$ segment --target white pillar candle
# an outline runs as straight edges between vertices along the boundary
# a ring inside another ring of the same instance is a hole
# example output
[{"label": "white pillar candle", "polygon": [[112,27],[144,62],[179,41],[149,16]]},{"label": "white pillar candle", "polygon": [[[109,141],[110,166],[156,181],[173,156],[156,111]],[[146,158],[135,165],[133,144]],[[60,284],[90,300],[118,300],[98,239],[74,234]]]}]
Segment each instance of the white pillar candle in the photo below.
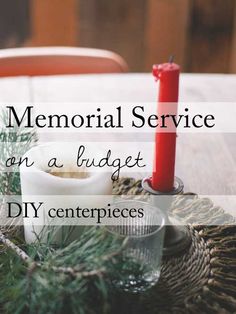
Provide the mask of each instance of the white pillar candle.
[{"label": "white pillar candle", "polygon": [[[78,144],[72,143],[48,143],[32,148],[26,153],[24,157],[28,157],[28,160],[34,162],[34,166],[28,167],[24,164],[20,165],[20,170],[22,197],[22,202],[28,201],[30,195],[30,201],[34,201],[36,204],[40,201],[47,202],[48,195],[112,195],[112,190],[111,169],[107,167],[105,168],[88,168],[78,169],[76,162],[77,158]],[[25,239],[27,243],[33,242],[40,233],[45,222],[42,211],[36,225],[33,216],[33,212],[29,213],[31,218],[27,218],[27,223],[24,224]],[[68,197],[62,204],[61,196],[59,200],[55,197],[50,203],[56,208],[73,208],[75,204],[72,197],[68,202]],[[86,145],[86,157],[93,158],[104,157],[100,151],[95,146],[92,142],[90,146]],[[100,196],[98,202],[94,197],[90,199],[86,197],[86,207],[94,208],[108,205],[102,203]],[[63,168],[49,168],[48,163],[50,159],[56,157],[58,164],[63,164]],[[54,173],[56,169],[63,173]],[[74,173],[74,169],[79,172]],[[71,175],[67,173],[73,171]]]}]

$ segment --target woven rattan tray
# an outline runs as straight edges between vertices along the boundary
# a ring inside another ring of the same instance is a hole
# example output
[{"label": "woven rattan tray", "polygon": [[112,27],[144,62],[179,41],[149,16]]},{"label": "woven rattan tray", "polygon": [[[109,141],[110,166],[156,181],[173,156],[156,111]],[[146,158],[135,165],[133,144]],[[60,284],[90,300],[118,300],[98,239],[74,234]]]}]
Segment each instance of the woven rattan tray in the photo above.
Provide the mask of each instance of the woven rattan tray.
[{"label": "woven rattan tray", "polygon": [[[220,216],[224,215],[229,224],[222,226],[207,226],[201,225],[193,226],[189,224],[192,240],[190,248],[179,256],[164,258],[162,267],[161,278],[157,285],[142,295],[125,295],[121,294],[117,296],[112,313],[143,313],[141,314],[156,313],[236,313],[236,228],[233,217],[227,214],[218,207],[214,207],[210,199],[201,199],[196,196],[194,201],[197,205],[199,211],[209,211],[211,217],[216,221]],[[137,195],[146,193],[142,190],[141,183],[131,178],[124,178],[114,185],[114,194],[133,194]],[[174,207],[170,210],[176,215],[184,213],[188,219],[188,211],[183,207]]]}]

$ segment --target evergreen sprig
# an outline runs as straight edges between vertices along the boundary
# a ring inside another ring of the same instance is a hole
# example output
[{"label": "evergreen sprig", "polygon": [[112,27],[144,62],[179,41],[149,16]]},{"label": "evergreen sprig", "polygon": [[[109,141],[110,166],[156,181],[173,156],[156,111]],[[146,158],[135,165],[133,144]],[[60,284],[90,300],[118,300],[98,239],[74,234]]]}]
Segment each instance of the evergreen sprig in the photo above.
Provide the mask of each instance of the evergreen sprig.
[{"label": "evergreen sprig", "polygon": [[42,243],[38,242],[28,245],[21,243],[24,250],[20,249],[17,251],[13,242],[9,240],[4,241],[4,235],[1,240],[8,248],[1,254],[0,277],[0,303],[6,313],[76,313],[105,313],[109,311],[109,293],[111,284],[110,279],[114,277],[119,277],[119,265],[122,265],[121,257],[120,253],[125,244],[102,228],[90,227],[79,239],[63,247],[55,248],[51,243]]},{"label": "evergreen sprig", "polygon": [[[5,208],[6,196],[13,195],[21,195],[20,175],[18,171],[11,171],[7,169],[6,164],[7,159],[14,157],[17,159],[21,157],[32,147],[36,144],[38,140],[35,128],[30,131],[26,131],[23,126],[15,126],[11,128],[7,128],[9,118],[6,110],[2,109],[0,113],[0,220],[2,212]],[[11,230],[11,232],[16,231],[14,225],[14,220],[12,220],[12,225],[8,224],[7,226],[0,224],[0,230],[7,232],[7,231]],[[20,108],[16,109],[20,111]]]},{"label": "evergreen sprig", "polygon": [[0,195],[10,195],[12,194],[17,195],[21,195],[20,182],[20,177],[18,171],[7,171],[5,164],[7,159],[11,157],[21,157],[33,146],[37,143],[37,136],[35,130],[27,131],[21,126],[19,127],[15,126],[11,128],[5,128],[8,123],[8,116],[6,111],[2,110],[0,114],[0,124],[1,128],[0,135],[0,148],[1,146],[0,155]]},{"label": "evergreen sprig", "polygon": [[[0,313],[28,314],[72,313],[86,314],[105,313],[109,312],[112,291],[111,286],[111,278],[120,278],[121,269],[124,265],[121,252],[125,244],[113,236],[103,228],[90,227],[77,240],[72,242],[68,241],[70,233],[68,227],[66,236],[59,247],[55,247],[53,240],[59,228],[54,226],[55,230],[47,228],[47,234],[41,237],[44,241],[39,240],[29,245],[25,243],[20,227],[12,228],[5,228],[1,225],[0,232]],[[28,149],[37,143],[37,137],[35,131],[27,132],[21,127],[8,130],[3,127],[0,133],[0,140],[2,148],[0,158],[0,195],[21,195],[19,172],[7,172],[4,164],[7,158],[14,156],[23,156]],[[0,117],[0,125],[6,126],[7,121],[6,112],[1,112]],[[0,210],[3,208],[3,199]]]},{"label": "evergreen sprig", "polygon": [[[73,313],[84,314],[113,313],[112,302],[116,293],[111,280],[122,280],[122,276],[127,276],[127,269],[133,266],[133,262],[123,258],[121,252],[125,246],[126,242],[116,237],[104,228],[90,227],[72,243],[69,239],[71,234],[77,230],[72,230],[66,225],[63,239],[61,239],[60,246],[55,247],[54,240],[58,231],[63,234],[61,227],[47,228],[43,230],[45,234],[32,244],[26,244],[20,227],[8,228],[0,226],[0,313],[19,314],[50,314]],[[28,149],[37,143],[37,137],[35,131],[27,132],[21,127],[9,130],[3,127],[0,133],[1,150],[0,161],[0,195],[21,195],[19,171],[11,172],[6,170],[5,161],[11,156],[22,157]],[[7,122],[7,115],[5,111],[0,116],[0,124],[5,126]],[[0,210],[4,208],[3,199],[1,199]],[[140,266],[134,265],[139,273]]]}]

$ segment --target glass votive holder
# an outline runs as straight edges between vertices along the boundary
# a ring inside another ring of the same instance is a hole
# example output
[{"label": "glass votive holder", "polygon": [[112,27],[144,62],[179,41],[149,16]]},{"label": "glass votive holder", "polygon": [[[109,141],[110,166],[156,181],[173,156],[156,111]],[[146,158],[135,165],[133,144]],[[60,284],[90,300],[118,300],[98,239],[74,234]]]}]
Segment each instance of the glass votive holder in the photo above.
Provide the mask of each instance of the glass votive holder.
[{"label": "glass votive holder", "polygon": [[119,218],[119,222],[112,226],[107,226],[109,233],[113,236],[125,242],[125,245],[121,252],[121,258],[117,272],[118,273],[112,275],[112,282],[116,287],[128,292],[136,293],[145,291],[155,285],[159,279],[160,275],[165,226],[165,219],[163,214],[160,209],[142,201],[130,200],[118,201],[112,205],[113,209],[118,208],[118,210],[128,209],[126,211],[134,214],[135,210],[138,212],[143,212],[143,218],[137,217]]}]

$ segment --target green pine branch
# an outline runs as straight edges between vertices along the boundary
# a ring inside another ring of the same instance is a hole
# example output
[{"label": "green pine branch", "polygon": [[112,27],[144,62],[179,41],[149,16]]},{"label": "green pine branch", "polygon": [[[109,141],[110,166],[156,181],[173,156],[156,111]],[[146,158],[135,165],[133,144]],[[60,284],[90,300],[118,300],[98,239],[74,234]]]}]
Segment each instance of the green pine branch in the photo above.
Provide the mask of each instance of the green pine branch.
[{"label": "green pine branch", "polygon": [[22,127],[6,128],[8,117],[7,113],[4,109],[0,114],[0,123],[1,127],[0,134],[0,184],[0,195],[21,195],[20,181],[19,171],[9,172],[5,166],[7,159],[11,157],[21,157],[33,146],[37,143],[37,136],[35,130],[27,131]]},{"label": "green pine branch", "polygon": [[10,240],[0,236],[0,241],[7,247],[1,259],[0,272],[0,304],[2,304],[5,313],[66,313],[107,313],[109,310],[109,292],[111,289],[111,278],[118,278],[120,272],[119,265],[123,265],[121,259],[121,252],[126,243],[116,238],[104,228],[99,228],[91,227],[78,240],[70,243],[69,245],[55,249],[50,243],[42,243],[38,242],[28,245],[21,243],[22,249],[17,246]]},{"label": "green pine branch", "polygon": [[[9,229],[0,227],[0,313],[18,314],[65,313],[93,314],[109,312],[111,293],[115,288],[111,288],[111,278],[120,278],[120,268],[125,264],[120,254],[125,244],[102,228],[88,228],[77,241],[70,242],[70,235],[73,229],[66,227],[60,247],[55,247],[53,243],[57,232],[62,233],[58,226],[44,230],[43,242],[39,240],[32,244],[26,244],[19,227]],[[7,158],[14,156],[21,157],[31,147],[37,143],[37,137],[35,131],[27,132],[22,128],[6,129],[7,121],[7,113],[3,111],[0,115],[0,123],[2,127],[0,133],[1,150],[0,154],[0,195],[21,195],[19,172],[8,172],[5,165]],[[0,209],[4,209],[3,198]]]}]

